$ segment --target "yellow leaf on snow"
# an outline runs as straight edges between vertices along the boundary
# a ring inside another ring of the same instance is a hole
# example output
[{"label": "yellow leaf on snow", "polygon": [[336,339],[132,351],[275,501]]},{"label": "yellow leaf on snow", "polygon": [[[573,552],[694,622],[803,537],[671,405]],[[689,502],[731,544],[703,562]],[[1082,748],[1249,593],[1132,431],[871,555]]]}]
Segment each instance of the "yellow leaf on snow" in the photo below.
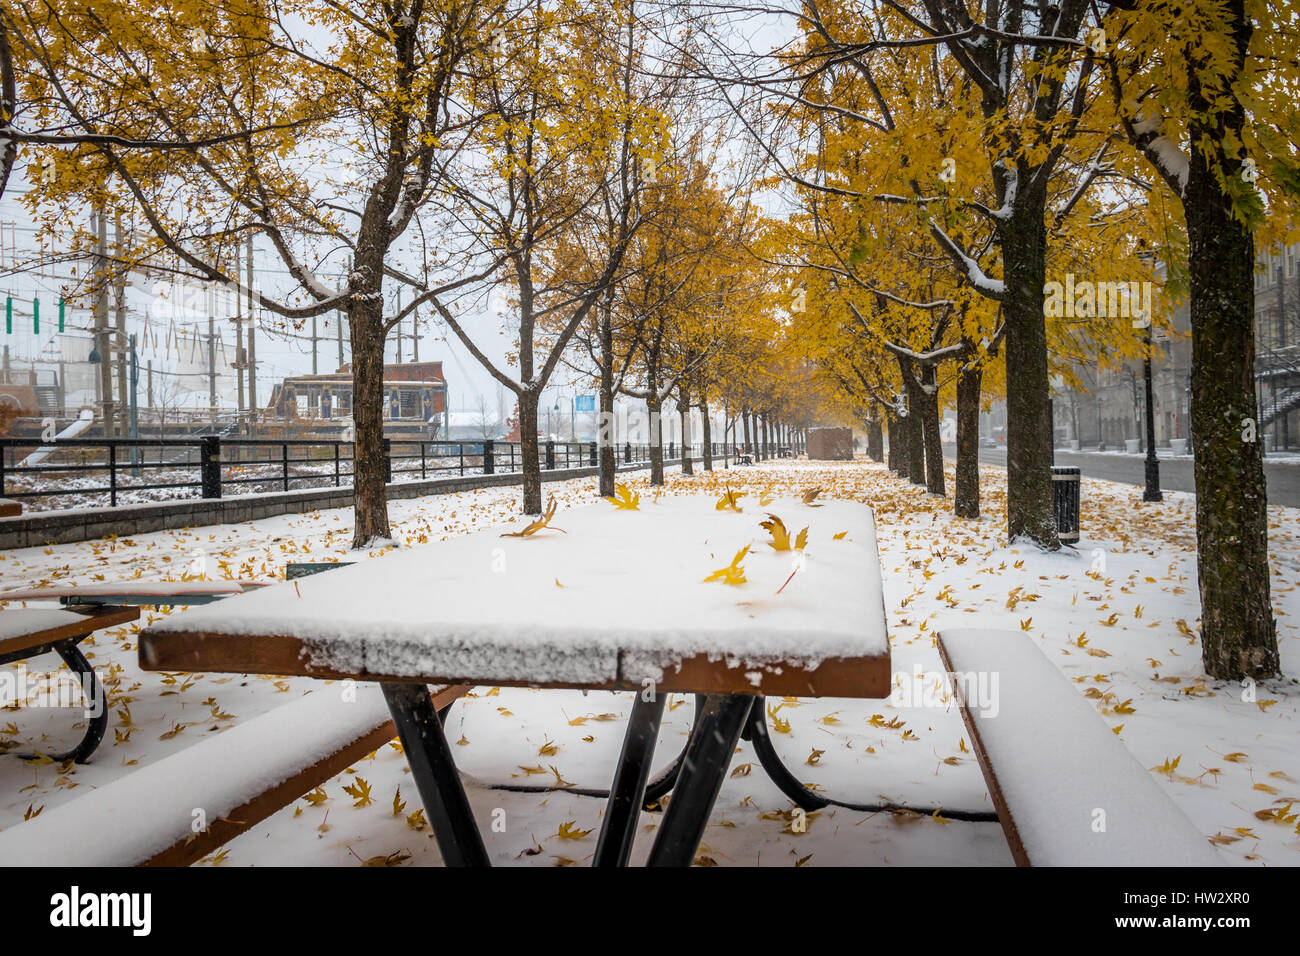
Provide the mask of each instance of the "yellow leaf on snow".
[{"label": "yellow leaf on snow", "polygon": [[617,509],[633,511],[639,510],[640,495],[632,493],[626,485],[620,483],[615,485],[615,495],[606,499]]},{"label": "yellow leaf on snow", "polygon": [[741,562],[750,550],[748,544],[737,552],[730,565],[714,571],[705,578],[702,582],[720,581],[728,585],[737,586],[743,584],[747,581]]},{"label": "yellow leaf on snow", "polygon": [[802,551],[806,545],[808,528],[801,529],[792,544],[788,531],[782,520],[777,516],[769,513],[768,520],[760,523],[761,527],[768,531],[772,538],[768,545],[775,551]]}]

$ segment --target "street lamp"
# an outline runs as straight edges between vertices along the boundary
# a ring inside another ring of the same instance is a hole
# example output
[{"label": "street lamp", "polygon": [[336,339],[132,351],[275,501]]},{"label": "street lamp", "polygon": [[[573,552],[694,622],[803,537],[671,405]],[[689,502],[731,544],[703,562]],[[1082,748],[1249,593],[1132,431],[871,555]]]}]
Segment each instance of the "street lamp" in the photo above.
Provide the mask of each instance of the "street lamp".
[{"label": "street lamp", "polygon": [[1145,473],[1146,485],[1144,491],[1143,500],[1149,502],[1158,502],[1164,500],[1159,485],[1159,468],[1155,445],[1154,409],[1151,358],[1152,334],[1151,318],[1147,315],[1144,330],[1144,372],[1146,415],[1146,446]]},{"label": "street lamp", "polygon": [[[106,335],[117,335],[126,338],[130,357],[129,383],[130,387],[129,406],[129,437],[133,442],[139,438],[138,411],[138,382],[139,378],[138,357],[136,349],[136,335],[133,333],[129,335],[118,329],[106,328],[99,330]],[[139,447],[133,443],[131,447],[131,458],[134,476],[139,476]],[[99,364],[103,362],[103,357],[96,346],[93,344],[88,359],[91,364]],[[105,430],[107,438],[108,424],[106,419]]]}]

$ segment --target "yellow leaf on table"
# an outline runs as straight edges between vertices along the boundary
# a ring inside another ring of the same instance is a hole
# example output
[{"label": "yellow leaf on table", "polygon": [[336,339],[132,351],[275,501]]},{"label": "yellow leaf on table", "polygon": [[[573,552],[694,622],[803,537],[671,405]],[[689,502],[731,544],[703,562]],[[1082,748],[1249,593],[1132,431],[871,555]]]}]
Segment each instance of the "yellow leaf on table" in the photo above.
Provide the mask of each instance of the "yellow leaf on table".
[{"label": "yellow leaf on table", "polygon": [[737,552],[729,566],[716,570],[703,579],[704,582],[720,581],[728,585],[737,586],[745,583],[746,579],[741,562],[750,550],[748,544]]},{"label": "yellow leaf on table", "polygon": [[760,523],[761,527],[768,531],[772,538],[768,545],[776,551],[803,550],[807,540],[807,526],[800,531],[793,542],[782,520],[777,515],[769,514],[767,520]]}]

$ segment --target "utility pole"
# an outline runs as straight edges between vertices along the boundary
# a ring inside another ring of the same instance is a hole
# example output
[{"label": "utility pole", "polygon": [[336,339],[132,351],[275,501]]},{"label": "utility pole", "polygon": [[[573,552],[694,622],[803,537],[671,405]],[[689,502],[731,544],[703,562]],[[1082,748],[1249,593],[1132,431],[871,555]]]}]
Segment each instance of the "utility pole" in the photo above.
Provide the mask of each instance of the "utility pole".
[{"label": "utility pole", "polygon": [[[117,435],[128,434],[127,421],[129,411],[126,405],[128,356],[122,345],[126,342],[126,305],[125,296],[126,276],[120,265],[125,261],[121,220],[115,218],[115,248],[120,269],[115,279],[115,309],[116,327],[118,332],[117,373],[117,394],[119,398],[117,409],[118,424]],[[108,362],[108,352],[103,356]]]},{"label": "utility pole", "polygon": [[311,340],[312,344],[312,375],[318,375],[318,335],[317,316],[313,315],[311,320],[312,324]]},{"label": "utility pole", "polygon": [[[402,327],[399,319],[396,324],[396,364],[402,364]],[[397,293],[397,310],[396,314],[400,316],[402,306],[401,299],[401,290],[399,286]]]},{"label": "utility pole", "polygon": [[420,338],[418,327],[418,308],[413,311],[412,318],[413,362],[419,364],[419,351],[418,347]]},{"label": "utility pole", "polygon": [[97,208],[94,215],[97,240],[96,271],[96,307],[95,312],[96,348],[101,356],[99,382],[101,417],[105,437],[113,437],[112,425],[113,415],[113,391],[109,345],[108,318],[107,243],[107,220],[102,208]]},{"label": "utility pole", "polygon": [[235,360],[233,364],[236,371],[237,393],[237,421],[242,423],[245,409],[245,400],[244,377],[247,364],[247,356],[244,349],[243,332],[243,326],[247,316],[243,315],[237,297],[234,322],[235,328]]},{"label": "utility pole", "polygon": [[153,391],[153,377],[152,358],[147,361],[147,407],[152,409],[154,404]]},{"label": "utility pole", "polygon": [[344,363],[343,339],[342,332],[343,314],[341,310],[336,310],[337,359],[337,369],[341,369]]},{"label": "utility pole", "polygon": [[248,340],[248,406],[250,410],[250,420],[256,420],[259,409],[257,393],[255,332],[254,307],[253,240],[251,233],[247,238],[246,249],[247,264],[246,269],[247,301],[249,319]]},{"label": "utility pole", "polygon": [[215,423],[217,415],[216,380],[215,345],[215,321],[211,289],[208,289],[208,354],[209,396],[210,414],[212,422]]}]

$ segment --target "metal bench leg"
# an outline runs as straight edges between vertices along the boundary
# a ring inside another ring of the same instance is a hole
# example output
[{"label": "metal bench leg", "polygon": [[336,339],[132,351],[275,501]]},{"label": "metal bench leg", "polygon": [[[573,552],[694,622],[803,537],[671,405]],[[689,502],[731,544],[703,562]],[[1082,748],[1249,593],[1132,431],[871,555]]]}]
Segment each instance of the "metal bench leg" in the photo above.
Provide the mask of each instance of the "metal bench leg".
[{"label": "metal bench leg", "polygon": [[664,697],[657,694],[648,702],[638,693],[633,705],[594,857],[593,866],[626,866],[632,848],[660,726],[665,703]]},{"label": "metal bench leg", "polygon": [[747,695],[709,695],[687,745],[681,771],[649,856],[648,866],[687,866],[692,863],[723,782],[742,729],[754,698]]},{"label": "metal bench leg", "polygon": [[487,853],[427,686],[407,683],[382,683],[382,689],[446,866],[490,866]]},{"label": "metal bench leg", "polygon": [[[53,648],[70,670],[81,679],[81,685],[86,695],[87,717],[88,725],[80,742],[73,749],[61,754],[44,754],[56,763],[71,760],[78,764],[84,764],[99,746],[105,734],[108,722],[107,702],[104,690],[93,668],[76,645],[84,636],[58,642]],[[24,759],[39,759],[42,755],[38,753],[16,755]]]},{"label": "metal bench leg", "polygon": [[806,811],[817,810],[829,805],[829,801],[808,789],[787,769],[774,749],[768,731],[765,698],[756,697],[746,725],[746,737],[752,745],[761,766],[776,786],[798,806]]}]

